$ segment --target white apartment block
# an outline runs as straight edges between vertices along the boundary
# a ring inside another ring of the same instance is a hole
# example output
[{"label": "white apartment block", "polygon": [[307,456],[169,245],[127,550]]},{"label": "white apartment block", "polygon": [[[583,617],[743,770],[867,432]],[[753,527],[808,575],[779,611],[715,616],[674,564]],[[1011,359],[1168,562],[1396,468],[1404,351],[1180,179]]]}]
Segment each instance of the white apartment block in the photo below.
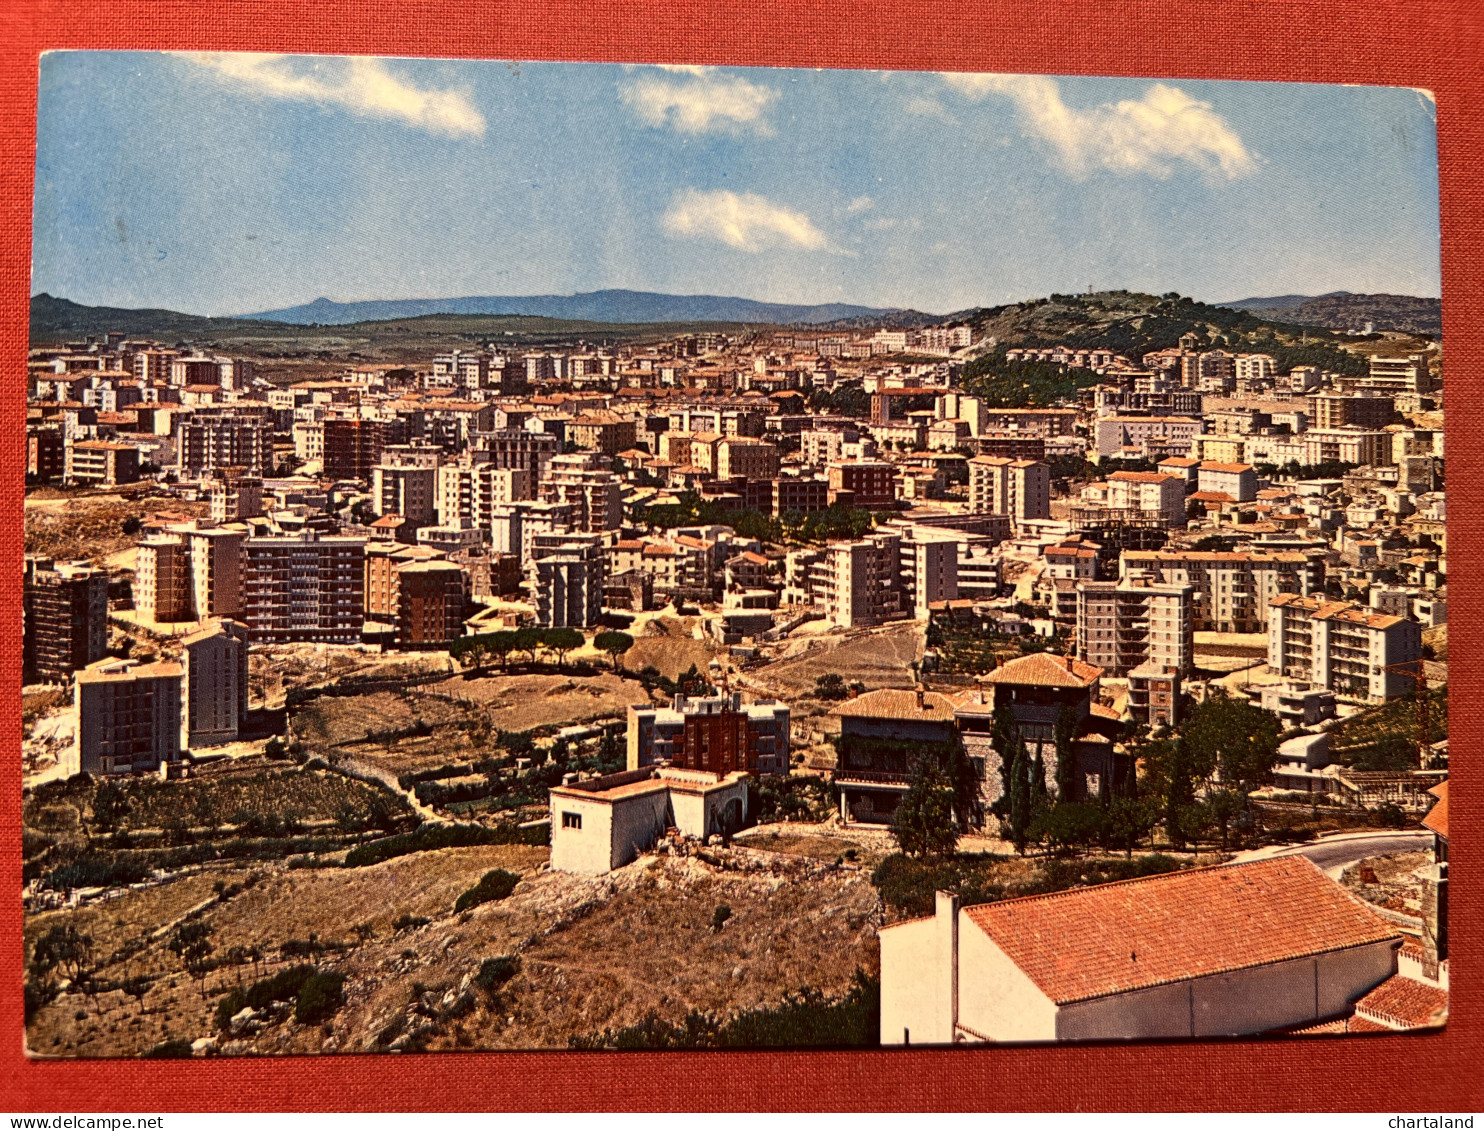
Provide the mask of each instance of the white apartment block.
[{"label": "white apartment block", "polygon": [[380,464],[373,468],[371,496],[372,505],[378,517],[392,514],[399,515],[417,527],[432,525],[437,521],[436,494],[439,469],[435,466],[421,467]]},{"label": "white apartment block", "polygon": [[1257,492],[1257,479],[1255,469],[1250,465],[1242,463],[1224,463],[1212,461],[1203,461],[1197,466],[1198,491],[1228,494],[1232,501],[1241,503],[1255,501]]},{"label": "white apartment block", "polygon": [[1193,669],[1194,586],[1156,583],[1143,576],[1127,578],[1119,582],[1078,581],[1077,586],[1077,658],[1105,669],[1110,676],[1121,677],[1146,663],[1185,676]]},{"label": "white apartment block", "polygon": [[892,589],[892,581],[898,572],[896,559],[899,549],[893,544],[888,553],[879,541],[832,543],[825,548],[823,560],[815,568],[827,620],[844,628],[881,624],[887,613],[887,595]]},{"label": "white apartment block", "polygon": [[1340,695],[1375,703],[1415,693],[1415,683],[1406,673],[1386,671],[1387,667],[1421,660],[1421,627],[1417,622],[1377,612],[1352,603],[1331,601],[1321,597],[1282,595],[1271,601],[1268,628],[1269,667],[1286,678],[1305,681]]},{"label": "white apartment block", "polygon": [[1173,528],[1186,526],[1185,476],[1155,472],[1116,472],[1107,480],[1107,502],[1110,507],[1156,512]]},{"label": "white apartment block", "polygon": [[531,472],[523,468],[499,468],[488,462],[480,463],[464,461],[438,467],[434,502],[441,524],[453,524],[464,520],[481,529],[487,529],[494,507],[534,498],[534,485]]},{"label": "white apartment block", "polygon": [[607,468],[607,459],[599,453],[591,452],[556,456],[549,462],[540,490],[543,500],[549,503],[568,506],[573,510],[573,529],[587,533],[599,533],[620,529],[623,519],[622,487],[616,475]]},{"label": "white apartment block", "polygon": [[544,628],[587,628],[596,624],[602,613],[603,584],[606,576],[606,555],[602,539],[599,535],[579,533],[571,534],[550,533],[537,535],[533,541],[530,574],[536,590],[537,623]]},{"label": "white apartment block", "polygon": [[912,587],[913,605],[916,619],[923,620],[928,617],[930,605],[937,602],[957,600],[959,596],[958,581],[959,541],[956,537],[903,542],[903,550],[910,548],[913,559]]},{"label": "white apartment block", "polygon": [[1193,615],[1195,631],[1260,632],[1267,630],[1270,602],[1287,593],[1306,597],[1323,589],[1324,565],[1322,557],[1283,551],[1218,552],[1212,551],[1125,551],[1120,560],[1120,577],[1147,574],[1160,583],[1194,587]]},{"label": "white apartment block", "polygon": [[1050,466],[1042,461],[1014,460],[1002,457],[978,456],[969,460],[969,508],[971,512],[1008,515],[1017,526],[1022,522],[1050,518]]},{"label": "white apartment block", "polygon": [[1391,432],[1344,427],[1333,429],[1308,429],[1297,438],[1304,443],[1306,464],[1315,464],[1334,461],[1353,464],[1374,466],[1387,465],[1393,462],[1392,441]]},{"label": "white apartment block", "polygon": [[1114,415],[1100,417],[1094,422],[1093,439],[1097,453],[1101,456],[1118,456],[1128,449],[1142,451],[1147,442],[1155,440],[1186,443],[1201,431],[1201,422],[1198,418],[1183,416],[1135,416]]}]

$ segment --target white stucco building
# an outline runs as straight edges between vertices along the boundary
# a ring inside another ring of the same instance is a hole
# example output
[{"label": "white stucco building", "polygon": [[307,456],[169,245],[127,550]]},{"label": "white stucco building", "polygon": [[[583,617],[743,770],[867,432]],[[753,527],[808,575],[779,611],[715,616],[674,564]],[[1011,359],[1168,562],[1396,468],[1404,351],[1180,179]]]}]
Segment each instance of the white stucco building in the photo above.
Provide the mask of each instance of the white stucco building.
[{"label": "white stucco building", "polygon": [[1201,869],[962,908],[954,896],[939,892],[935,915],[881,929],[881,1044],[885,1045],[1183,1038],[1244,1035],[1313,1024],[1350,1012],[1354,1003],[1397,972],[1400,930],[1330,880],[1304,857],[1293,856]]},{"label": "white stucco building", "polygon": [[643,767],[588,780],[569,782],[550,790],[551,832],[551,867],[556,870],[588,874],[602,874],[629,863],[652,846],[673,826],[685,835],[702,838],[715,834],[728,835],[742,828],[747,818],[747,773],[736,772],[725,775],[666,767]]}]

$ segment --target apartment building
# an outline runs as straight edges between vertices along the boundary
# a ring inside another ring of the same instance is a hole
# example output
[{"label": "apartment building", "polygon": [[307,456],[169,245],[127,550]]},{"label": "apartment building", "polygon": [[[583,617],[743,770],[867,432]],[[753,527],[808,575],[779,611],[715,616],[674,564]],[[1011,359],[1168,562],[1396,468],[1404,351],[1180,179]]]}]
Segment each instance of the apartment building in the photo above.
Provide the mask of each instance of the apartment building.
[{"label": "apartment building", "polygon": [[1392,463],[1392,442],[1391,433],[1383,431],[1346,427],[1331,429],[1308,429],[1295,439],[1303,443],[1306,463],[1311,465],[1329,462],[1339,462],[1359,465],[1380,466]]},{"label": "apartment building", "polygon": [[523,428],[506,428],[479,435],[480,451],[487,453],[491,464],[498,469],[520,469],[528,472],[532,484],[539,482],[550,459],[559,454],[560,444],[557,436],[544,432],[533,432]]},{"label": "apartment building", "polygon": [[108,577],[106,571],[92,568],[87,562],[58,563],[47,557],[25,557],[22,598],[23,634],[22,670],[24,683],[58,683],[69,679],[72,673],[102,659],[107,651]]},{"label": "apartment building", "polygon": [[789,766],[791,711],[788,705],[771,699],[744,704],[741,692],[725,692],[703,697],[676,695],[671,706],[630,705],[627,720],[627,769],[632,770],[662,763],[675,767],[720,773],[785,774]]},{"label": "apartment building", "polygon": [[826,480],[799,476],[782,476],[771,481],[771,513],[775,518],[792,511],[807,514],[826,510],[829,504],[829,486]]},{"label": "apartment building", "polygon": [[70,754],[69,770],[94,775],[115,775],[157,770],[162,763],[180,762],[182,665],[166,662],[139,665],[123,660],[104,660],[76,673],[74,679],[75,745]]},{"label": "apartment building", "polygon": [[1104,669],[1111,676],[1122,677],[1146,664],[1188,676],[1193,666],[1194,602],[1195,590],[1192,585],[1155,583],[1145,576],[1130,576],[1118,582],[1080,581],[1076,584],[1077,604],[1077,658]]},{"label": "apartment building", "polygon": [[1370,358],[1368,375],[1359,382],[1361,387],[1396,394],[1426,394],[1435,391],[1435,384],[1427,358],[1422,354],[1413,354],[1403,358],[1374,356]]},{"label": "apartment building", "polygon": [[399,515],[415,528],[434,524],[438,518],[435,500],[439,468],[435,466],[412,466],[399,462],[379,464],[372,469],[371,488],[372,504],[378,516]]},{"label": "apartment building", "polygon": [[359,642],[364,619],[365,539],[329,536],[310,533],[247,538],[244,543],[244,617],[254,643],[285,643],[299,641],[346,644]]},{"label": "apartment building", "polygon": [[157,623],[194,621],[189,547],[181,535],[163,534],[148,537],[140,541],[136,550],[135,606],[142,617]]},{"label": "apartment building", "polygon": [[364,603],[365,617],[381,623],[396,624],[400,611],[400,571],[409,565],[444,560],[447,556],[443,550],[423,545],[407,545],[397,542],[368,542],[364,552]]},{"label": "apartment building", "polygon": [[548,463],[545,477],[540,486],[542,501],[570,507],[573,515],[573,527],[577,532],[596,533],[618,530],[623,524],[622,486],[618,478],[610,469],[607,457],[595,452],[556,456]]},{"label": "apartment building", "polygon": [[1116,457],[1128,452],[1143,454],[1152,442],[1170,442],[1177,446],[1185,446],[1201,429],[1201,421],[1198,417],[1178,416],[1155,416],[1113,415],[1096,418],[1093,427],[1093,441],[1098,455]]},{"label": "apartment building", "polygon": [[1344,394],[1337,392],[1321,392],[1308,396],[1309,427],[1327,430],[1353,426],[1369,429],[1380,429],[1390,424],[1395,414],[1395,403],[1393,397],[1381,395]]},{"label": "apartment building", "polygon": [[895,475],[893,465],[884,461],[836,461],[828,466],[828,486],[832,498],[840,492],[853,492],[854,505],[868,509],[890,507],[895,500]]},{"label": "apartment building", "polygon": [[1196,466],[1198,491],[1225,494],[1234,502],[1242,503],[1255,501],[1257,494],[1257,478],[1255,469],[1250,464],[1203,461]]},{"label": "apartment building", "polygon": [[1119,471],[1110,476],[1107,481],[1107,505],[1113,508],[1145,511],[1159,514],[1167,525],[1178,528],[1186,526],[1185,480],[1183,476],[1154,472],[1139,472]]},{"label": "apartment building", "polygon": [[524,468],[499,468],[488,462],[475,462],[467,457],[456,462],[444,464],[438,468],[435,495],[435,505],[441,524],[450,525],[465,521],[482,530],[488,528],[495,507],[534,498],[533,480],[530,471]]},{"label": "apartment building", "polygon": [[396,570],[398,601],[396,624],[398,645],[403,648],[438,648],[463,635],[469,575],[455,562],[446,560],[429,560],[404,564]]},{"label": "apartment building", "polygon": [[817,428],[800,431],[800,452],[805,464],[812,467],[822,467],[828,464],[844,460],[846,444],[859,443],[859,432],[852,430],[843,430]]},{"label": "apartment building", "polygon": [[811,571],[811,586],[823,601],[827,621],[843,627],[876,625],[900,611],[900,540],[895,537],[876,536],[862,541],[832,543],[825,547],[821,560]]},{"label": "apartment building", "polygon": [[770,480],[777,476],[779,468],[779,455],[777,446],[769,442],[748,437],[734,437],[721,440],[717,445],[716,460],[716,476],[720,479],[743,477],[750,480]]},{"label": "apartment building", "polygon": [[373,470],[382,460],[383,450],[387,443],[387,425],[384,421],[354,418],[332,418],[324,419],[321,425],[322,461],[323,473],[327,478],[369,480]]},{"label": "apartment building", "polygon": [[578,449],[599,453],[610,458],[616,456],[620,452],[633,449],[637,443],[637,420],[608,412],[583,414],[568,422],[567,437]]},{"label": "apartment building", "polygon": [[1157,583],[1193,586],[1193,627],[1195,631],[1258,632],[1267,631],[1270,601],[1284,594],[1307,596],[1322,591],[1324,583],[1323,555],[1280,551],[1217,552],[1213,551],[1130,551],[1124,552],[1120,560],[1120,578],[1148,573]]},{"label": "apartment building", "polygon": [[219,618],[210,621],[199,631],[183,638],[181,662],[184,708],[181,719],[180,745],[189,749],[235,741],[248,712],[249,670],[247,625],[235,620]]},{"label": "apartment building", "polygon": [[948,535],[938,537],[915,536],[912,540],[902,542],[903,554],[910,552],[912,559],[911,577],[903,579],[908,585],[916,620],[928,619],[931,604],[959,599],[958,583],[960,538]]},{"label": "apartment building", "polygon": [[80,486],[110,486],[138,482],[140,475],[140,450],[132,445],[105,440],[74,440],[66,443],[64,450],[64,477],[68,483]]},{"label": "apartment building", "polygon": [[969,508],[971,512],[1007,515],[1017,527],[1024,521],[1050,518],[1050,466],[1042,461],[1016,460],[992,456],[976,456],[968,461],[969,477]]},{"label": "apartment building", "polygon": [[215,468],[204,485],[209,499],[211,520],[216,523],[237,522],[262,515],[262,497],[263,481],[261,477],[248,475],[244,467]]},{"label": "apartment building", "polygon": [[136,547],[135,605],[142,617],[160,623],[193,621],[211,617],[240,616],[242,605],[242,546],[246,536],[241,530],[184,527],[145,537]]},{"label": "apartment building", "polygon": [[273,429],[269,420],[257,415],[238,414],[228,409],[199,409],[190,416],[179,418],[174,435],[179,473],[182,478],[199,478],[203,471],[214,468],[232,466],[247,468],[250,474],[264,476],[273,474]]},{"label": "apartment building", "polygon": [[534,536],[531,549],[532,562],[530,571],[536,592],[537,623],[544,628],[572,627],[589,628],[596,624],[601,615],[603,586],[606,576],[606,557],[602,536],[590,533],[547,533]]},{"label": "apartment building", "polygon": [[1332,601],[1321,596],[1283,594],[1271,600],[1268,628],[1269,667],[1288,679],[1301,680],[1332,691],[1337,695],[1374,703],[1415,693],[1415,682],[1405,673],[1385,670],[1390,666],[1410,663],[1421,659],[1421,625],[1414,621],[1381,613],[1351,602]]}]

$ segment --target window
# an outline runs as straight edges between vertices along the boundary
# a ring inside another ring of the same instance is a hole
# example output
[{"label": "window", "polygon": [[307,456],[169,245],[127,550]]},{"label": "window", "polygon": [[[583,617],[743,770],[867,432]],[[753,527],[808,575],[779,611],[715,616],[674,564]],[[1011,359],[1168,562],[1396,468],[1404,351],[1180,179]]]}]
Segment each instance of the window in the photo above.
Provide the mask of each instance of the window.
[{"label": "window", "polygon": [[582,825],[582,818],[580,813],[570,812],[563,811],[562,816],[562,827],[565,828],[581,830]]}]

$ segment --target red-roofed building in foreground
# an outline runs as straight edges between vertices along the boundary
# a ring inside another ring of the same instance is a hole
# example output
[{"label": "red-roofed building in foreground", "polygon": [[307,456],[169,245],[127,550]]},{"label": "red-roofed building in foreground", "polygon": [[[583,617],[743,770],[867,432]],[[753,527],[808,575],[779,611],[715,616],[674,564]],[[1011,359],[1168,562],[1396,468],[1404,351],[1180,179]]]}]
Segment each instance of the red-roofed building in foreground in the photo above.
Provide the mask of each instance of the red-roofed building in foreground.
[{"label": "red-roofed building in foreground", "polygon": [[[1350,1014],[1357,1003],[1397,974],[1400,930],[1300,856],[1206,868],[962,908],[953,895],[939,892],[936,915],[881,929],[881,1044],[886,1045],[1005,1041],[1059,1041],[1234,1036],[1310,1026]],[[1399,991],[1376,1001],[1376,1016],[1416,1015],[1428,1006]]]}]

